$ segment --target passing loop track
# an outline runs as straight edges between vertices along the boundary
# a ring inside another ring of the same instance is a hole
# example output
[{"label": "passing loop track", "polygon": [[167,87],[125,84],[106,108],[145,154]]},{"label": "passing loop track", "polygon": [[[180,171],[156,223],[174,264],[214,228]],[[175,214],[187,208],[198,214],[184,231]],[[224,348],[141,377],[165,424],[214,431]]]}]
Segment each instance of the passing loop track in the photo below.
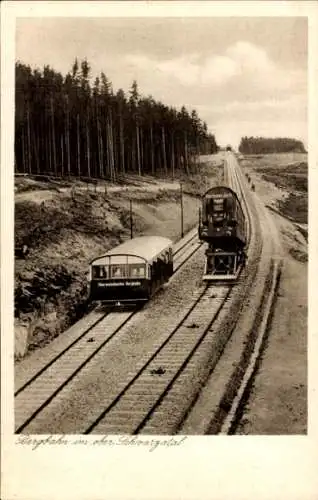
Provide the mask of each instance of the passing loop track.
[{"label": "passing loop track", "polygon": [[[239,367],[240,369],[235,370],[232,375],[232,391],[229,391],[229,386],[225,392],[223,400],[229,399],[230,403],[227,414],[222,416],[214,427],[218,433],[225,434],[234,434],[243,410],[243,408],[248,398],[249,392],[260,361],[260,357],[263,351],[266,338],[268,337],[281,276],[283,265],[280,238],[271,216],[266,208],[259,198],[254,194],[253,199],[258,219],[260,224],[264,242],[262,250],[262,258],[259,267],[258,277],[260,286],[259,288],[262,292],[261,300],[254,310],[254,319],[251,325],[248,335],[248,341],[242,351]],[[235,387],[235,394],[232,392]]]},{"label": "passing loop track", "polygon": [[[147,433],[166,433],[169,419],[171,420],[171,409],[174,405],[174,429],[179,424],[178,419],[182,418],[184,403],[181,392],[176,389],[180,380],[188,377],[188,372],[193,370],[194,360],[204,343],[213,345],[214,364],[222,352],[218,345],[218,319],[231,297],[233,285],[227,284],[216,286],[211,284],[205,287],[180,323],[170,332],[156,350],[143,361],[139,369],[130,374],[124,387],[107,405],[97,418],[88,427],[84,433],[126,433],[130,434]],[[248,231],[248,242],[251,237],[251,222],[247,204],[243,191],[232,167],[228,166],[228,178],[232,188],[238,190],[247,217]]]},{"label": "passing loop track", "polygon": [[270,273],[270,281],[268,289],[265,292],[261,310],[262,318],[258,327],[258,334],[255,338],[253,347],[246,368],[235,397],[232,402],[231,407],[220,429],[220,434],[234,434],[237,425],[242,414],[243,407],[246,402],[252,382],[259,364],[260,357],[264,348],[265,341],[268,336],[272,318],[274,306],[279,285],[282,267],[281,262],[273,262]]},{"label": "passing loop track", "polygon": [[[251,384],[268,331],[278,286],[281,266],[279,257],[280,253],[277,247],[278,239],[268,213],[256,195],[249,190],[241,191],[241,195],[249,209],[249,223],[252,227],[247,264],[247,277],[240,290],[241,298],[240,308],[232,308],[237,314],[230,338],[224,331],[224,353],[218,362],[202,375],[202,381],[201,390],[178,429],[179,434],[230,434],[234,432]],[[241,185],[246,187],[246,182],[240,169],[234,169],[233,174]],[[231,322],[229,318],[229,329]]]},{"label": "passing loop track", "polygon": [[[166,434],[168,430],[174,433],[184,416],[185,406],[192,403],[200,389],[200,384],[187,396],[184,381],[188,381],[198,369],[203,359],[211,365],[215,366],[222,354],[225,345],[235,325],[235,317],[228,328],[225,320],[231,314],[233,303],[242,303],[247,295],[249,284],[256,272],[257,264],[253,266],[248,261],[247,268],[242,270],[238,284],[210,285],[201,287],[193,301],[184,307],[181,318],[166,317],[160,318],[160,333],[158,339],[130,370],[126,369],[117,387],[110,387],[110,391],[102,393],[102,398],[87,418],[84,433],[147,433]],[[131,312],[110,313],[99,318],[75,339],[30,378],[22,377],[16,393],[16,432],[26,432],[41,428],[41,422],[37,422],[37,416],[43,421],[46,417],[42,412],[69,383],[86,368],[92,368],[89,363],[102,348],[122,330],[123,325],[129,322],[136,311]],[[238,194],[246,216],[249,247],[248,251],[249,261],[254,262],[259,258],[263,242],[257,231],[257,223],[251,215],[248,197],[245,195],[243,185],[232,161],[227,161],[227,174],[230,185]],[[201,246],[197,239],[196,227],[182,242],[175,245],[174,259],[175,273],[186,263]],[[102,360],[107,364],[108,348]],[[90,338],[94,334],[95,342],[90,343]]]},{"label": "passing loop track", "polygon": [[79,334],[77,334],[76,338],[72,341],[64,348],[60,351],[45,364],[29,378],[26,381],[18,383],[18,387],[13,395],[16,397],[22,392],[39,377],[56,362],[79,342],[98,326],[97,325],[103,321],[107,317],[110,312],[106,312],[105,314],[101,314],[99,318],[91,323],[84,331]]},{"label": "passing loop track", "polygon": [[95,433],[120,432],[136,434],[142,430],[158,408],[179,376],[186,368],[194,354],[205,338],[219,315],[224,303],[228,299],[232,286],[218,287],[217,297],[212,311],[210,298],[212,289],[215,293],[213,286],[206,286],[197,298],[192,306],[184,317],[179,323],[166,337],[135,373],[131,375],[125,386],[121,391],[106,407],[96,420],[90,424],[85,433]]},{"label": "passing loop track", "polygon": [[[15,402],[15,417],[16,433],[21,433],[57,395],[68,384],[77,376],[80,372],[122,329],[144,306],[140,305],[132,311],[118,311],[114,312],[114,308],[109,309],[104,313],[93,312],[85,319],[86,328],[80,325],[84,322],[79,321],[79,327],[73,324],[68,342],[57,352],[53,351],[36,365],[37,369],[21,371],[16,381]],[[174,275],[186,263],[201,246],[197,239],[197,233],[196,228],[187,234],[183,240],[175,245],[174,254]]]}]

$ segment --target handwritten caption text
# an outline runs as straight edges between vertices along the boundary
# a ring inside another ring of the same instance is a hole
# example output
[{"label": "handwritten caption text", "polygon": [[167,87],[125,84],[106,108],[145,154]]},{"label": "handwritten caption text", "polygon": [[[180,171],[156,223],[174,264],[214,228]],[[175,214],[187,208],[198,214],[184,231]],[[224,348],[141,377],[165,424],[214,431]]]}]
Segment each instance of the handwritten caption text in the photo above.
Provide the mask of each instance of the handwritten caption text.
[{"label": "handwritten caption text", "polygon": [[187,438],[186,436],[178,438],[179,437],[157,438],[130,436],[109,436],[105,435],[91,439],[81,436],[60,436],[50,435],[45,437],[25,436],[18,436],[16,442],[17,445],[30,447],[32,450],[36,450],[44,446],[65,446],[69,445],[80,446],[99,447],[104,446],[111,447],[122,446],[145,447],[151,452],[160,447],[167,447],[165,448],[177,447],[184,443]]}]

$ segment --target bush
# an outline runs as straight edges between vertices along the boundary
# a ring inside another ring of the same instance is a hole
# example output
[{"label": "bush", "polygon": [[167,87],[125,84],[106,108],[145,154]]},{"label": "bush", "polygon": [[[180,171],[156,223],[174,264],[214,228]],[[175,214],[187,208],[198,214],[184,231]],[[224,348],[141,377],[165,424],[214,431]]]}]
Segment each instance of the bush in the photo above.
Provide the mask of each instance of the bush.
[{"label": "bush", "polygon": [[33,277],[29,280],[25,280],[20,276],[17,277],[15,291],[15,315],[16,317],[23,313],[29,313],[35,311],[41,311],[41,309],[46,302],[51,302],[56,303],[56,299],[62,290],[67,290],[76,277],[74,272],[69,273],[65,267],[60,265],[51,266],[47,265],[34,273]]}]

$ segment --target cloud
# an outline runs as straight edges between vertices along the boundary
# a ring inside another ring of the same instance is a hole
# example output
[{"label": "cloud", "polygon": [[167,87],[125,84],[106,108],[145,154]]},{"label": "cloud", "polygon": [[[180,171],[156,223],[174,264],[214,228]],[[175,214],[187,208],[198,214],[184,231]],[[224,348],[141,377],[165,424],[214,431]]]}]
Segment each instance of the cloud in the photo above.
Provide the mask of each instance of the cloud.
[{"label": "cloud", "polygon": [[235,122],[216,122],[212,132],[215,134],[218,144],[225,145],[229,143],[236,147],[239,145],[242,136],[253,136],[276,137],[289,137],[301,140],[307,147],[307,122],[291,121],[288,123],[288,127],[283,123],[271,120],[267,121],[263,120],[255,123],[242,120]]},{"label": "cloud", "polygon": [[273,60],[263,48],[245,41],[238,41],[225,49],[222,53],[216,54],[211,51],[204,55],[194,52],[167,59],[157,59],[145,54],[128,54],[124,60],[130,77],[135,74],[142,93],[149,93],[169,104],[197,109],[200,117],[208,123],[210,129],[221,143],[226,136],[231,137],[235,143],[239,142],[239,138],[244,135],[295,135],[306,140],[307,128],[307,76],[305,70],[286,69]]},{"label": "cloud", "polygon": [[140,83],[147,79],[146,73],[152,76],[152,80],[157,78],[161,84],[168,80],[170,85],[181,85],[192,94],[203,91],[205,99],[207,92],[218,92],[217,97],[222,100],[228,99],[231,94],[235,97],[245,101],[268,98],[283,98],[286,92],[304,92],[306,88],[306,73],[299,70],[285,70],[281,68],[270,58],[264,49],[248,42],[239,41],[225,49],[224,54],[216,54],[210,53],[203,58],[197,53],[192,53],[175,58],[163,60],[155,59],[143,54],[133,54],[125,56],[127,63],[138,70]]},{"label": "cloud", "polygon": [[92,66],[93,78],[103,70],[112,83],[114,90],[122,88],[126,91],[131,88],[132,81],[136,79],[141,95],[150,95],[164,103],[180,108],[183,104],[189,109],[197,109],[201,118],[205,120],[221,143],[228,133],[232,137],[265,133],[307,136],[307,20],[303,18],[219,18],[193,19],[161,18],[125,19],[121,17],[108,19],[28,18],[17,23],[16,54],[23,62],[42,67],[47,63],[65,74],[70,68],[75,57],[87,57]]},{"label": "cloud", "polygon": [[248,42],[243,41],[239,41],[231,46],[226,50],[226,55],[239,67],[241,72],[247,71],[252,72],[258,70],[261,72],[266,72],[275,70],[275,64],[269,58],[265,50],[255,45]]},{"label": "cloud", "polygon": [[246,102],[237,100],[226,103],[226,105],[222,104],[198,105],[197,108],[198,113],[203,116],[209,114],[210,118],[221,120],[240,120],[243,116],[245,121],[275,120],[287,122],[291,120],[307,121],[307,104],[306,97],[292,96],[285,99],[279,100],[270,100],[252,101]]},{"label": "cloud", "polygon": [[218,86],[222,84],[235,76],[237,69],[234,61],[227,57],[223,56],[215,56],[206,58],[204,62],[200,65],[200,56],[196,54],[189,55],[169,61],[160,62],[158,66],[161,71],[168,73],[170,77],[174,78],[184,85],[209,85]]},{"label": "cloud", "polygon": [[210,125],[209,129],[216,135],[217,141],[221,144],[225,144],[228,142],[234,145],[238,145],[242,136],[254,136],[252,135],[274,137],[285,136],[297,138],[307,143],[307,120],[306,103],[303,99],[293,98],[282,101],[253,102],[245,103],[236,101],[228,104],[226,107],[218,106],[200,106],[197,108],[199,115]]},{"label": "cloud", "polygon": [[203,85],[211,84],[217,86],[222,84],[236,74],[237,70],[235,62],[228,57],[220,56],[207,57],[202,63],[200,60],[200,54],[192,53],[187,55],[167,60],[156,60],[144,55],[130,55],[126,56],[127,63],[135,66],[140,70],[145,71],[149,71],[154,74],[171,79],[185,86]]}]

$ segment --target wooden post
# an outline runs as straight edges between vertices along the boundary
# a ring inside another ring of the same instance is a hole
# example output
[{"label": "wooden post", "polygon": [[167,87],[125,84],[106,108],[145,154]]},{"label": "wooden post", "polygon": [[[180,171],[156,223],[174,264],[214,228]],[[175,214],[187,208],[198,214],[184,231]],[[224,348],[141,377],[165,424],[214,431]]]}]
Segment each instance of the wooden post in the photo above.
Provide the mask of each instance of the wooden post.
[{"label": "wooden post", "polygon": [[80,118],[78,113],[77,115],[77,171],[79,179],[81,175],[80,162]]},{"label": "wooden post", "polygon": [[71,170],[70,151],[70,124],[69,109],[69,105],[68,96],[66,96],[67,109],[66,112],[66,120],[65,124],[66,130],[66,134],[67,158],[67,165],[68,177],[72,176],[71,175]]},{"label": "wooden post", "polygon": [[133,237],[133,225],[132,208],[132,200],[130,200],[130,236],[132,240]]},{"label": "wooden post", "polygon": [[165,138],[165,133],[163,125],[161,128],[162,134],[162,145],[163,163],[164,167],[165,175],[167,175],[167,160],[166,155]]},{"label": "wooden post", "polygon": [[57,162],[56,147],[55,130],[54,111],[53,97],[52,93],[50,98],[51,106],[51,116],[52,136],[52,141],[53,157],[53,161],[54,173],[56,177],[57,175]]},{"label": "wooden post", "polygon": [[171,160],[172,174],[172,178],[174,181],[175,161],[174,142],[174,136],[172,132],[171,139]]},{"label": "wooden post", "polygon": [[63,178],[64,175],[64,149],[63,138],[62,134],[60,139],[61,145],[61,174]]},{"label": "wooden post", "polygon": [[137,155],[138,171],[138,175],[141,176],[141,161],[140,148],[140,144],[139,127],[137,120],[136,123],[136,141]]},{"label": "wooden post", "polygon": [[[88,177],[91,178],[90,158],[90,142],[89,129],[88,124],[89,116],[86,122],[86,143],[87,161],[87,169]],[[89,112],[87,114],[89,115]]]},{"label": "wooden post", "polygon": [[28,150],[28,173],[30,174],[32,173],[31,160],[31,140],[30,121],[30,106],[28,101],[27,112],[27,132]]},{"label": "wooden post", "polygon": [[151,124],[150,132],[151,152],[151,170],[153,176],[155,171],[154,157],[154,153],[153,136],[153,125]]},{"label": "wooden post", "polygon": [[181,213],[181,238],[183,238],[184,234],[184,228],[183,211],[183,193],[182,182],[180,182],[180,195]]},{"label": "wooden post", "polygon": [[122,114],[119,115],[120,123],[120,131],[119,129],[120,135],[120,147],[121,167],[121,171],[123,175],[125,172],[125,155],[124,136],[124,127]]}]

